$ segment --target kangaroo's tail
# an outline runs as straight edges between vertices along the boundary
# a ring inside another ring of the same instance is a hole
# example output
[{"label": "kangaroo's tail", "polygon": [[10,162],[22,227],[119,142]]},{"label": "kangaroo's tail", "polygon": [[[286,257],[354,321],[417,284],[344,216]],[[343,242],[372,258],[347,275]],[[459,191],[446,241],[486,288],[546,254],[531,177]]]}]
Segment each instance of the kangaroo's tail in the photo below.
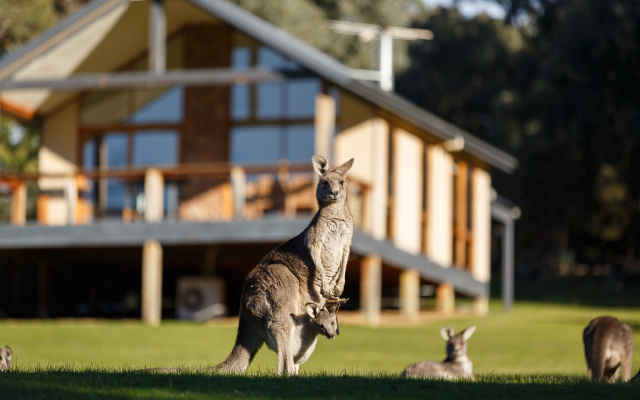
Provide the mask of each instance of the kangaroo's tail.
[{"label": "kangaroo's tail", "polygon": [[234,346],[230,354],[225,361],[224,361],[211,369],[215,371],[240,374],[245,372],[262,345],[264,341],[250,325],[241,314],[240,315],[236,341]]}]

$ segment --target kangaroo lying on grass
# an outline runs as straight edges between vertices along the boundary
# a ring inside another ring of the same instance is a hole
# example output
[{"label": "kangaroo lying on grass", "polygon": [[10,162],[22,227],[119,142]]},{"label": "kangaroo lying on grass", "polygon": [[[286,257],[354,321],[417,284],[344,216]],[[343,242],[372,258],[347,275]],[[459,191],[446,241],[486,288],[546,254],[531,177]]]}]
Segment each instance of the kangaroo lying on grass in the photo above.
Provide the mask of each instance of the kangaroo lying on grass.
[{"label": "kangaroo lying on grass", "polygon": [[7,371],[11,370],[12,366],[13,353],[12,352],[11,347],[7,346],[3,348],[0,348],[0,371]]},{"label": "kangaroo lying on grass", "polygon": [[477,326],[472,326],[456,334],[451,327],[441,327],[441,336],[447,341],[446,348],[447,358],[442,362],[425,360],[409,365],[404,372],[404,377],[423,378],[457,379],[461,378],[474,379],[472,371],[472,363],[467,356],[467,346],[466,341],[471,337]]},{"label": "kangaroo lying on grass", "polygon": [[315,303],[322,309],[333,303],[340,303],[339,297],[344,289],[346,268],[353,234],[353,219],[348,207],[346,177],[353,164],[353,159],[333,169],[324,157],[316,155],[312,159],[312,164],[319,177],[316,193],[319,209],[306,229],[298,235],[268,253],[246,277],[241,301],[238,330],[235,345],[227,359],[214,368],[220,371],[242,373],[246,370],[264,342],[278,353],[278,374],[297,374],[300,363],[306,361],[315,345],[316,333],[309,335],[308,330],[296,324],[308,304]]},{"label": "kangaroo lying on grass", "polygon": [[588,326],[584,329],[583,338],[585,354],[588,370],[588,378],[594,380],[600,380],[604,379],[611,382],[617,381],[619,376],[620,369],[622,369],[622,381],[628,381],[631,376],[631,367],[633,352],[633,334],[630,326],[621,322],[614,317],[606,316],[602,316],[591,320]]}]

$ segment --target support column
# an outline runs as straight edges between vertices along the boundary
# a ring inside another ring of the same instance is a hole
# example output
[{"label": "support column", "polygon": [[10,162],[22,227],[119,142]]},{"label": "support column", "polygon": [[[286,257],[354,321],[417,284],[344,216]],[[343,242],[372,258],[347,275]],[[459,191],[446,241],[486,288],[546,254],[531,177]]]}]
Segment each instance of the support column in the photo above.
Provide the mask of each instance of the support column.
[{"label": "support column", "polygon": [[152,240],[148,240],[143,244],[142,271],[142,298],[141,317],[143,322],[155,326],[159,326],[161,321],[162,301],[162,248],[159,242]]},{"label": "support column", "polygon": [[381,297],[382,271],[381,259],[379,255],[369,255],[364,257],[361,263],[361,279],[360,297],[361,311],[365,318],[366,323],[371,326],[375,326],[379,325],[380,321]]},{"label": "support column", "polygon": [[436,306],[437,312],[443,315],[452,315],[455,311],[455,293],[453,285],[449,283],[443,283],[438,285],[436,289]]},{"label": "support column", "polygon": [[400,308],[401,313],[407,318],[411,320],[416,320],[419,314],[420,308],[420,276],[418,270],[414,269],[410,269],[401,271],[399,282]]},{"label": "support column", "polygon": [[162,220],[164,212],[164,178],[160,170],[156,168],[151,168],[146,171],[144,188],[145,192],[146,206],[144,217],[146,222],[157,222]]}]

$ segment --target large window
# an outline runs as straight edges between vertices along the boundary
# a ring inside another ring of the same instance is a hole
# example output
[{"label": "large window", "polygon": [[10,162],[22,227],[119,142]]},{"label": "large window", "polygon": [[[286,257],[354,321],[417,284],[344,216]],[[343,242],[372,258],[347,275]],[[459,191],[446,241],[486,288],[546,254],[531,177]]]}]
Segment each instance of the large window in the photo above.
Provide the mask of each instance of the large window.
[{"label": "large window", "polygon": [[[111,171],[131,169],[153,165],[160,166],[171,166],[179,163],[180,125],[183,119],[183,87],[174,87],[169,89],[152,90],[106,91],[89,93],[82,98],[81,117],[84,139],[82,151],[82,167],[87,170],[97,169]],[[141,214],[144,208],[143,181],[140,176],[123,176],[96,181],[91,194],[99,216],[119,216],[123,213]]]},{"label": "large window", "polygon": [[316,95],[322,92],[322,83],[320,79],[304,71],[302,67],[271,49],[248,42],[245,38],[233,49],[231,59],[232,67],[238,69],[254,67],[270,68],[292,73],[290,77],[283,82],[265,82],[253,84],[236,84],[231,87],[231,107],[230,114],[232,126],[230,133],[230,158],[233,163],[248,164],[273,164],[283,159],[293,162],[308,162],[314,151],[314,120]]}]

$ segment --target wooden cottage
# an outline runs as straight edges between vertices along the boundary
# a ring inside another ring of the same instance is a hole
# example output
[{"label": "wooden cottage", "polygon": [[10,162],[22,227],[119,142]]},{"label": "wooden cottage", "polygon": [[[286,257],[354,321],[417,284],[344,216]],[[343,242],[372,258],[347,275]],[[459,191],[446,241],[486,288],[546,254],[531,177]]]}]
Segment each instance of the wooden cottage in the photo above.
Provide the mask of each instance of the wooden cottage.
[{"label": "wooden cottage", "polygon": [[[322,153],[335,164],[356,158],[349,179],[349,201],[356,223],[345,293],[351,307],[360,309],[372,325],[377,323],[381,307],[396,307],[409,318],[414,318],[430,288],[435,288],[435,307],[444,314],[454,311],[456,295],[473,299],[474,312],[488,313],[491,249],[491,169],[511,173],[518,165],[513,157],[391,93],[351,78],[349,68],[233,4],[220,0],[95,0],[29,43],[0,60],[0,106],[3,113],[39,126],[42,134],[38,174],[0,174],[0,186],[11,201],[11,222],[0,226],[0,316],[137,316],[156,324],[162,316],[200,319],[237,312],[244,276],[269,249],[303,230],[316,207],[310,157]],[[27,213],[27,186],[33,189],[36,212]]]}]

